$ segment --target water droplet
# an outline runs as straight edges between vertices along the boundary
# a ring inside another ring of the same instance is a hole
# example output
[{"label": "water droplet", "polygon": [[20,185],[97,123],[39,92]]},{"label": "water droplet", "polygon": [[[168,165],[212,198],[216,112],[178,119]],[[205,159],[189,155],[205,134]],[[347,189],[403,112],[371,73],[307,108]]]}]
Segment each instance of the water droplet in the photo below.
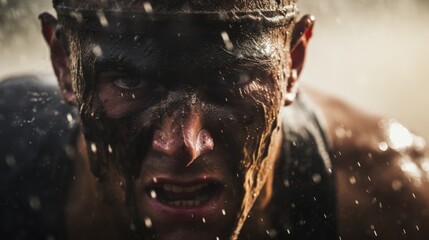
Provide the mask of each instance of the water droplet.
[{"label": "water droplet", "polygon": [[356,178],[353,176],[349,178],[349,180],[352,185],[356,184]]},{"label": "water droplet", "polygon": [[153,13],[153,9],[151,3],[149,2],[144,2],[143,5],[143,7],[146,13],[150,14]]},{"label": "water droplet", "polygon": [[92,152],[95,153],[97,152],[97,148],[95,143],[91,143],[90,146]]},{"label": "water droplet", "polygon": [[409,130],[402,125],[397,122],[393,121],[389,121],[388,133],[390,145],[391,148],[397,150],[403,150],[409,147],[413,144],[413,137]]},{"label": "water droplet", "polygon": [[233,50],[234,47],[231,41],[227,32],[223,31],[222,33],[221,31],[221,36],[224,42],[225,46],[226,49],[230,51]]},{"label": "water droplet", "polygon": [[30,196],[29,199],[29,204],[32,209],[38,211],[36,210],[40,210],[41,206],[41,204],[40,199],[36,196]]},{"label": "water droplet", "polygon": [[385,150],[386,152],[388,148],[388,144],[385,142],[380,142],[378,146],[379,149],[384,152]]},{"label": "water droplet", "polygon": [[155,191],[153,190],[151,190],[150,193],[151,198],[155,199],[156,197],[157,199],[157,195]]},{"label": "water droplet", "polygon": [[402,190],[401,189],[403,185],[402,182],[398,180],[393,180],[395,181],[392,181],[391,185],[393,190],[396,191]]},{"label": "water droplet", "polygon": [[144,219],[144,223],[147,228],[151,228],[152,226],[152,222],[150,218],[147,217]]},{"label": "water droplet", "polygon": [[108,148],[108,152],[111,153],[113,152],[111,145],[109,143]]},{"label": "water droplet", "polygon": [[355,200],[355,204],[358,205],[359,203],[359,201],[357,200]]},{"label": "water droplet", "polygon": [[203,216],[202,221],[204,223],[206,223],[206,220]]},{"label": "water droplet", "polygon": [[105,12],[99,11],[98,10],[97,15],[99,20],[101,25],[102,25],[103,28],[107,28],[109,25],[109,24],[104,13]]},{"label": "water droplet", "polygon": [[224,215],[225,217],[226,213],[225,209],[222,209],[221,213],[222,211],[222,215]]},{"label": "water droplet", "polygon": [[152,179],[154,183],[157,183],[157,179],[158,178],[154,177]]},{"label": "water droplet", "polygon": [[73,118],[71,114],[69,112],[66,116],[67,119],[69,123],[72,123],[73,122]]},{"label": "water droplet", "polygon": [[92,51],[95,56],[98,57],[102,56],[103,53],[101,47],[98,45],[97,45],[93,47]]},{"label": "water droplet", "polygon": [[6,155],[5,160],[7,165],[11,167],[14,167],[16,165],[16,161],[13,155]]},{"label": "water droplet", "polygon": [[320,183],[321,181],[321,175],[319,174],[313,174],[312,178],[314,183]]}]

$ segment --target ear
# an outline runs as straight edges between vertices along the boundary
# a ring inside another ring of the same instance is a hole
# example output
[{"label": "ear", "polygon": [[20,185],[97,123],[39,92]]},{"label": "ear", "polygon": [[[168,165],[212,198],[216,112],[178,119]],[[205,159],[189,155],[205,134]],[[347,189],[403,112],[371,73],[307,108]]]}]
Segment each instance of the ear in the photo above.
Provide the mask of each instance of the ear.
[{"label": "ear", "polygon": [[287,105],[293,102],[296,96],[298,89],[297,85],[299,76],[301,72],[304,65],[307,46],[309,41],[312,36],[312,31],[314,26],[315,20],[314,16],[308,15],[304,15],[296,24],[292,35],[290,52],[291,56],[291,71],[290,75],[288,79],[287,94],[285,105]]},{"label": "ear", "polygon": [[47,13],[43,13],[38,16],[41,22],[42,32],[44,38],[50,49],[51,59],[55,75],[56,75],[61,92],[64,100],[68,103],[72,105],[76,105],[76,99],[75,95],[73,91],[71,78],[70,71],[70,66],[69,57],[61,39],[59,39],[63,36],[60,35],[58,21],[51,14]]}]

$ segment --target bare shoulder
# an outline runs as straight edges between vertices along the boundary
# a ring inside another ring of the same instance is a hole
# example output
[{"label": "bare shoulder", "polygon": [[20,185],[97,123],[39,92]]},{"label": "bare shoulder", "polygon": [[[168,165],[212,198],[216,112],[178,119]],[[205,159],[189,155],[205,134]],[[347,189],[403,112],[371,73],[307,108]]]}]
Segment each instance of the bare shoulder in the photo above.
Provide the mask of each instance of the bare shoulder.
[{"label": "bare shoulder", "polygon": [[369,239],[373,237],[383,239],[428,239],[429,235],[429,155],[424,139],[412,133],[405,127],[393,119],[387,119],[369,114],[338,99],[306,87],[305,90],[320,110],[325,122],[333,152],[333,163],[337,176],[340,234],[343,239]]}]

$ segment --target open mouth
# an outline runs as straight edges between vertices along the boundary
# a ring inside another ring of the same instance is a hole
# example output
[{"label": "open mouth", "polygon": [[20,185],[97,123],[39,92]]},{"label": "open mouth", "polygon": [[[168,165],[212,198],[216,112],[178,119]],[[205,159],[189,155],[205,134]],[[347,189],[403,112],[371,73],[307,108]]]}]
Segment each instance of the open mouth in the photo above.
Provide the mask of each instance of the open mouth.
[{"label": "open mouth", "polygon": [[152,186],[148,188],[147,193],[149,197],[163,205],[167,206],[171,208],[190,209],[200,208],[210,204],[210,202],[215,201],[218,197],[222,191],[223,187],[221,184],[210,182],[201,182],[199,183],[184,184],[172,183],[159,183]]}]

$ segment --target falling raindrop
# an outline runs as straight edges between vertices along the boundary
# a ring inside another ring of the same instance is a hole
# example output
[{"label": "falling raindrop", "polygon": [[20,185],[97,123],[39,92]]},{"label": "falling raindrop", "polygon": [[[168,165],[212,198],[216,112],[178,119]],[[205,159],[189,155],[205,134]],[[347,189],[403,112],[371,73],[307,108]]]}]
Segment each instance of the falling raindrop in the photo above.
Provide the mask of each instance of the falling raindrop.
[{"label": "falling raindrop", "polygon": [[95,45],[97,46],[94,46],[92,50],[93,54],[97,57],[101,57],[103,53],[101,47],[99,45]]},{"label": "falling raindrop", "polygon": [[69,123],[72,123],[73,122],[73,118],[71,114],[69,112],[66,116],[67,119]]},{"label": "falling raindrop", "polygon": [[94,154],[95,153],[97,152],[97,148],[95,143],[92,143],[90,144],[91,150]]},{"label": "falling raindrop", "polygon": [[40,199],[36,196],[30,196],[29,199],[29,204],[32,209],[38,211],[36,210],[40,210],[41,206],[41,204]]},{"label": "falling raindrop", "polygon": [[151,3],[149,2],[144,2],[143,5],[143,7],[146,13],[150,14],[153,13],[153,9]]},{"label": "falling raindrop", "polygon": [[226,213],[225,209],[222,209],[221,213],[222,211],[222,215],[224,215],[225,217]]},{"label": "falling raindrop", "polygon": [[206,220],[203,216],[202,221],[204,223],[206,223]]},{"label": "falling raindrop", "polygon": [[111,145],[109,143],[108,148],[108,152],[111,153],[113,152]]},{"label": "falling raindrop", "polygon": [[226,31],[222,31],[224,32],[221,32],[221,36],[224,42],[226,49],[230,51],[233,50],[234,47],[231,41],[227,32]]},{"label": "falling raindrop", "polygon": [[321,181],[321,175],[319,174],[314,174],[312,177],[313,182],[316,183],[320,183]]},{"label": "falling raindrop", "polygon": [[356,178],[353,176],[349,178],[349,180],[352,185],[356,184]]},{"label": "falling raindrop", "polygon": [[151,190],[150,193],[151,198],[155,199],[156,197],[157,199],[157,195],[155,191],[153,190]]},{"label": "falling raindrop", "polygon": [[5,160],[7,165],[11,167],[14,167],[16,165],[16,161],[13,155],[6,155],[6,156]]},{"label": "falling raindrop", "polygon": [[97,15],[99,20],[101,25],[102,25],[103,28],[107,28],[109,25],[109,24],[104,13],[105,12],[99,11],[98,10]]},{"label": "falling raindrop", "polygon": [[147,228],[151,228],[152,226],[152,222],[150,218],[147,217],[144,219],[144,223]]}]

